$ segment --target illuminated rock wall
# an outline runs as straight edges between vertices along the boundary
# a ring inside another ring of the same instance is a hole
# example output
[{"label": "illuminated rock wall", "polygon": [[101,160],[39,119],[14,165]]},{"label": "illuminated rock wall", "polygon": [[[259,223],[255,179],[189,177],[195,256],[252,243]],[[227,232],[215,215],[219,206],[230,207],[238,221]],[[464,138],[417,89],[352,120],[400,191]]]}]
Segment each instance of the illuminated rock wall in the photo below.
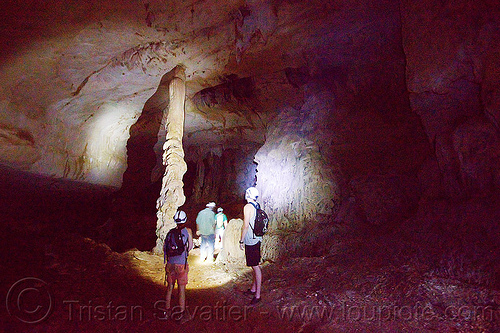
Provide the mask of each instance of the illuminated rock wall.
[{"label": "illuminated rock wall", "polygon": [[271,216],[271,230],[301,230],[306,222],[312,220],[319,214],[333,214],[339,197],[339,191],[338,178],[339,168],[330,161],[328,145],[331,135],[328,128],[328,114],[332,111],[331,95],[311,95],[300,110],[289,108],[284,110],[273,123],[264,146],[259,150],[255,157],[257,164],[257,187],[262,195],[259,199]]},{"label": "illuminated rock wall", "polygon": [[185,198],[183,188],[183,176],[187,169],[187,165],[184,159],[184,152],[182,144],[184,125],[185,82],[185,69],[179,66],[174,69],[174,74],[169,86],[169,104],[168,113],[166,116],[166,140],[164,145],[163,162],[165,166],[165,173],[163,177],[162,186],[157,203],[158,210],[157,215],[158,218],[156,231],[157,239],[156,246],[153,250],[159,254],[163,253],[163,246],[164,240],[168,231],[176,225],[173,218],[178,208],[184,204]]},{"label": "illuminated rock wall", "polygon": [[[301,86],[305,101],[298,107],[282,108],[280,113],[269,125],[265,143],[254,156],[257,163],[257,187],[261,194],[259,201],[271,217],[270,233],[263,240],[263,252],[266,259],[276,260],[281,257],[311,254],[322,255],[328,252],[333,240],[343,237],[339,232],[354,232],[363,223],[375,225],[388,225],[401,223],[415,208],[420,196],[417,181],[417,173],[429,152],[425,136],[415,114],[411,114],[402,86],[394,83],[403,81],[402,66],[390,72],[384,71],[377,72],[368,66],[358,68],[359,76],[355,80],[363,79],[363,85],[351,87],[334,73],[325,71]],[[384,99],[376,98],[383,89],[388,98]]]},{"label": "illuminated rock wall", "polygon": [[261,195],[258,201],[270,217],[270,231],[264,241],[264,256],[268,259],[276,258],[293,248],[293,244],[299,247],[302,241],[294,237],[294,234],[304,231],[310,232],[311,226],[317,224],[320,215],[334,215],[340,199],[339,174],[339,167],[330,160],[328,145],[331,137],[328,124],[329,115],[333,108],[332,94],[318,92],[310,94],[301,109],[288,108],[283,110],[268,131],[266,143],[260,149],[254,158],[257,163],[257,187]]}]

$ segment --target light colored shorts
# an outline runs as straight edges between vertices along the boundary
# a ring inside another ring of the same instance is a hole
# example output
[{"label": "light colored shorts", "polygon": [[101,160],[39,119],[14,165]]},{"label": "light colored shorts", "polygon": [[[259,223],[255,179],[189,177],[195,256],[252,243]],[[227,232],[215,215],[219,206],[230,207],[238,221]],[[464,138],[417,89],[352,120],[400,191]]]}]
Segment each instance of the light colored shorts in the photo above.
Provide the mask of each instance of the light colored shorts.
[{"label": "light colored shorts", "polygon": [[168,284],[172,284],[173,285],[177,280],[178,285],[187,285],[188,281],[188,279],[189,265],[179,264],[173,264],[167,263],[166,269],[167,271],[167,280]]}]

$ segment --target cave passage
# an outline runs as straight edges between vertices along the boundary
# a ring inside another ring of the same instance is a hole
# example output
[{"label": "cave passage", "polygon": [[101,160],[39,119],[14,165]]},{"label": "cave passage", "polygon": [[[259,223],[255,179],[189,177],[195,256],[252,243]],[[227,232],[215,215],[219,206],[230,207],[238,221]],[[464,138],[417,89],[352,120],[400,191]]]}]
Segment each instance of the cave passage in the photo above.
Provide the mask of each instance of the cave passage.
[{"label": "cave passage", "polygon": [[[499,333],[500,316],[500,7],[497,0],[278,1],[274,0],[130,1],[16,1],[3,5],[0,27],[0,207],[1,328],[7,332],[326,332]],[[194,249],[187,298],[193,320],[182,324],[160,317],[165,290],[161,243],[177,208],[187,212],[187,226],[196,231],[196,215],[209,202],[215,202],[229,217],[224,246],[213,265],[200,265]],[[254,185],[261,193],[257,201],[270,217],[269,230],[262,241],[263,301],[250,309],[245,294],[252,276],[238,247],[245,189]]]}]

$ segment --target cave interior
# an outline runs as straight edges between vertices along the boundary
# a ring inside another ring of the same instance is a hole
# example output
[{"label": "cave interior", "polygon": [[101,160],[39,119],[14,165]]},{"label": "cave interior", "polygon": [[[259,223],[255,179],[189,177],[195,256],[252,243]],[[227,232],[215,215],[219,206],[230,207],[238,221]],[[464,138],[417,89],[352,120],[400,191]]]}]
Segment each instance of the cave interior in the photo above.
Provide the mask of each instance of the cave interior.
[{"label": "cave interior", "polygon": [[[6,3],[0,30],[0,214],[2,221],[2,316],[6,331],[68,332],[177,330],[179,324],[157,319],[155,301],[164,297],[162,256],[156,253],[161,195],[169,195],[165,184],[172,175],[182,180],[180,206],[188,215],[187,226],[196,231],[196,215],[211,200],[224,209],[232,227],[226,231],[225,247],[212,268],[193,265],[193,287],[188,288],[188,305],[244,304],[237,292],[244,290],[251,276],[231,242],[237,242],[247,187],[256,186],[261,194],[258,200],[270,217],[269,230],[262,243],[263,291],[265,304],[251,314],[254,332],[498,332],[500,313],[500,168],[500,8],[495,0],[462,0],[302,1],[290,0],[188,1],[29,1],[13,0]],[[182,148],[187,171],[167,163],[166,142],[173,73],[180,65],[185,73]],[[352,311],[340,321],[316,317],[283,319],[278,309],[290,307],[341,309],[347,304]],[[227,318],[207,320],[193,316],[186,331],[247,331]],[[46,301],[20,293],[15,307],[10,299],[18,286],[35,280],[49,287],[53,300],[45,313]],[[111,304],[144,308],[139,321],[125,313],[102,314],[96,308]],[[19,306],[23,294],[28,305]]]}]

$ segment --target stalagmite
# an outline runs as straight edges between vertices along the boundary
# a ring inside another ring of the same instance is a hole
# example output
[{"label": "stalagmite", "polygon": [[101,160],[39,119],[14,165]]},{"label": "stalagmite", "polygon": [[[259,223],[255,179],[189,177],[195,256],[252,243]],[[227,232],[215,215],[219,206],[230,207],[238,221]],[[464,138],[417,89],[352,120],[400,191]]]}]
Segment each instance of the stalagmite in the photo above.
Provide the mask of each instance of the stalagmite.
[{"label": "stalagmite", "polygon": [[178,66],[172,70],[172,78],[169,84],[169,104],[168,113],[166,116],[166,139],[163,149],[163,162],[165,168],[160,195],[157,201],[157,226],[156,231],[157,239],[154,253],[162,254],[163,241],[169,229],[175,226],[173,217],[177,209],[184,204],[185,198],[182,179],[184,174],[187,170],[187,165],[184,159],[184,152],[182,144],[184,121],[185,83],[185,68]]}]

